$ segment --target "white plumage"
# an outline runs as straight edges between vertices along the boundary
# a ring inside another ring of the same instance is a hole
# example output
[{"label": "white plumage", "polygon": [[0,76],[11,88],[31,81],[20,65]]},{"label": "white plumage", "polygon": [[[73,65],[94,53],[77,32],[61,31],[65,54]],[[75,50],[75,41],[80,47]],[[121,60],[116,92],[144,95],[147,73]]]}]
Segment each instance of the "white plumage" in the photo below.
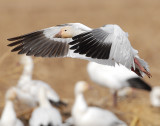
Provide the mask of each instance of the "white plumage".
[{"label": "white plumage", "polygon": [[63,126],[74,126],[74,121],[72,117],[68,117],[70,118],[67,118],[64,122]]},{"label": "white plumage", "polygon": [[[131,87],[143,89],[150,91],[151,89],[151,87],[145,82],[136,75],[138,74],[136,74],[122,65],[120,65],[116,64],[115,67],[103,65],[92,62],[90,62],[89,64],[88,62],[87,69],[88,73],[92,81],[95,82],[95,83],[108,88],[114,93],[116,99],[117,91],[119,90],[126,87]],[[113,101],[115,102],[117,101]],[[117,103],[113,103],[115,104]]]},{"label": "white plumage", "polygon": [[116,64],[115,67],[103,65],[92,62],[91,62],[89,63],[88,63],[87,67],[87,71],[92,81],[102,86],[104,86],[110,88],[112,90],[118,90],[125,87],[129,86],[129,83],[127,83],[127,80],[131,78],[138,78],[138,76],[133,72],[125,68],[124,66]]},{"label": "white plumage", "polygon": [[160,107],[160,86],[156,86],[154,87],[153,87],[151,92],[150,93],[150,97],[151,105],[155,107]]},{"label": "white plumage", "polygon": [[24,70],[18,82],[17,87],[15,87],[15,90],[17,94],[17,98],[22,102],[28,105],[33,107],[37,105],[38,101],[38,92],[41,87],[47,88],[46,89],[46,91],[47,99],[51,101],[56,105],[61,104],[63,104],[63,102],[61,102],[59,97],[57,93],[46,83],[42,81],[38,80],[32,80],[32,76],[33,62],[31,57],[23,56],[21,60],[21,64],[25,65],[24,66]]},{"label": "white plumage", "polygon": [[117,62],[136,72],[140,77],[142,73],[146,73],[149,78],[152,75],[148,71],[148,67],[147,63],[143,60],[139,58],[137,50],[133,49],[128,38],[128,34],[123,31],[118,25],[106,25],[102,27],[96,29],[92,29],[82,24],[78,23],[67,23],[69,24],[64,24],[40,30],[35,32],[20,36],[8,39],[10,41],[15,41],[7,46],[17,46],[11,51],[19,51],[18,54],[22,54],[38,56],[45,57],[67,57],[78,58],[96,62],[101,64],[114,66]]},{"label": "white plumage", "polygon": [[81,81],[77,83],[75,87],[75,101],[72,110],[72,115],[73,121],[76,126],[128,126],[124,122],[118,119],[112,112],[96,107],[89,107],[86,102],[82,93],[90,87],[86,84],[86,82]]},{"label": "white plumage", "polygon": [[16,96],[14,90],[12,90],[12,88],[8,90],[6,94],[6,101],[4,109],[1,116],[0,122],[0,126],[24,126],[22,122],[16,117],[16,113],[14,109],[14,106],[13,101],[15,100]]},{"label": "white plumage", "polygon": [[38,94],[39,102],[39,107],[34,110],[29,121],[30,126],[42,126],[40,125],[45,126],[60,126],[62,123],[62,119],[59,111],[53,107],[52,106],[49,102],[46,96],[45,88],[42,88],[42,86],[39,90]]}]

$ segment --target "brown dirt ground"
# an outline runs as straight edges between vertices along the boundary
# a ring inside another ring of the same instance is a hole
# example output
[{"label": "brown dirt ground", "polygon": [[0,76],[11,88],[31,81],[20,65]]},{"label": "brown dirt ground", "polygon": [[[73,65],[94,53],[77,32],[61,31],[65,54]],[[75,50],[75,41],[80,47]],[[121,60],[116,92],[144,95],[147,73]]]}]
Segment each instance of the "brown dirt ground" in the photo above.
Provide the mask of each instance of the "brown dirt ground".
[{"label": "brown dirt ground", "polygon": [[[160,45],[159,41],[160,37],[160,0],[133,0],[135,1],[127,0],[98,0],[62,0],[13,0],[15,1],[7,0],[0,0],[0,72],[0,112],[2,111],[4,104],[4,99],[5,91],[10,87],[16,85],[18,79],[21,74],[23,67],[17,67],[16,64],[20,57],[14,53],[10,53],[10,48],[6,46],[9,42],[5,39],[12,37],[58,24],[61,24],[69,22],[80,22],[94,28],[99,27],[105,24],[119,24],[123,29],[129,33],[129,38],[135,48],[139,50],[139,54],[149,63],[153,77],[149,80],[147,77],[143,78],[153,86],[160,84],[159,80],[160,72],[159,73],[160,65],[160,59],[159,55]],[[70,111],[74,98],[73,91],[75,82],[79,80],[85,80],[90,83],[93,84],[89,79],[86,70],[87,61],[67,58],[61,59],[50,59],[34,58],[35,65],[33,77],[35,79],[39,79],[49,83],[58,93],[61,97],[63,99],[68,102],[69,106],[67,108],[63,108],[62,113]],[[99,106],[103,108],[106,108],[114,112],[122,119],[132,126],[134,126],[130,123],[137,119],[139,120],[136,126],[160,126],[160,110],[150,106],[149,99],[149,93],[144,91],[137,91],[136,97],[134,98],[119,99],[119,104],[117,108],[113,108],[111,105],[111,98],[107,89],[94,85],[96,88],[91,91],[85,93],[86,97],[89,104]],[[26,109],[16,109],[19,117],[26,122],[28,118],[27,114],[22,116],[22,112]],[[108,98],[106,103],[106,97]]]}]

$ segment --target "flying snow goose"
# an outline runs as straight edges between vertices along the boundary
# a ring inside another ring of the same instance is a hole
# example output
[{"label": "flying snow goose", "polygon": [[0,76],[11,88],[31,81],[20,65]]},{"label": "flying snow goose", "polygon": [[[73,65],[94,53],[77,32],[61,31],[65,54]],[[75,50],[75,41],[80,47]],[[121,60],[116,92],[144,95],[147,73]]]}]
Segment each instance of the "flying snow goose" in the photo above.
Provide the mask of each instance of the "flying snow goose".
[{"label": "flying snow goose", "polygon": [[62,105],[66,105],[67,104],[62,101],[61,101],[58,95],[46,82],[39,80],[33,80],[32,77],[33,65],[33,61],[31,57],[23,55],[21,58],[20,63],[24,65],[24,69],[22,74],[18,82],[17,87],[15,87],[15,90],[17,94],[18,100],[21,101],[21,102],[33,107],[37,105],[38,101],[38,91],[41,87],[45,87],[46,88],[46,92],[48,100],[54,105],[58,106]]},{"label": "flying snow goose", "polygon": [[133,49],[128,38],[128,34],[123,31],[118,25],[106,25],[102,27],[96,29],[92,29],[82,24],[78,23],[69,23],[67,24],[63,24],[48,28],[20,36],[7,39],[10,41],[14,41],[7,46],[17,46],[11,52],[18,51],[18,54],[25,54],[29,56],[32,55],[42,57],[68,57],[84,59],[102,64],[109,65],[115,65],[115,63],[119,63],[125,66],[129,69],[131,69],[135,72],[140,76],[144,72],[149,78],[151,75],[149,72],[147,63],[138,56],[138,50]]},{"label": "flying snow goose", "polygon": [[59,111],[53,107],[52,106],[48,100],[46,96],[46,92],[45,88],[42,88],[42,86],[39,90],[38,94],[39,102],[39,107],[34,110],[29,121],[30,126],[61,126],[62,122],[62,119]]},{"label": "flying snow goose", "polygon": [[12,90],[12,88],[8,90],[6,94],[6,101],[4,109],[1,116],[0,122],[0,126],[24,126],[22,122],[18,119],[17,120],[15,109],[14,111],[14,106],[13,102],[16,98],[16,96],[14,90]]},{"label": "flying snow goose", "polygon": [[154,87],[153,87],[151,92],[150,93],[150,97],[151,105],[155,107],[160,107],[160,86],[156,86]]},{"label": "flying snow goose", "polygon": [[118,64],[115,65],[115,67],[111,66],[102,65],[94,62],[89,62],[87,66],[87,70],[90,77],[93,82],[95,82],[95,83],[108,88],[111,89],[111,90],[113,94],[113,105],[116,105],[117,103],[117,91],[121,89],[126,87],[130,87],[134,88],[143,89],[149,91],[151,91],[151,86],[144,81],[140,78],[133,72],[122,65]]},{"label": "flying snow goose", "polygon": [[75,101],[72,110],[72,114],[73,122],[74,122],[76,126],[127,126],[127,124],[117,118],[112,112],[96,107],[89,107],[86,102],[83,95],[83,92],[89,89],[89,85],[85,82],[84,81],[80,81],[79,83],[78,81],[75,87]]}]

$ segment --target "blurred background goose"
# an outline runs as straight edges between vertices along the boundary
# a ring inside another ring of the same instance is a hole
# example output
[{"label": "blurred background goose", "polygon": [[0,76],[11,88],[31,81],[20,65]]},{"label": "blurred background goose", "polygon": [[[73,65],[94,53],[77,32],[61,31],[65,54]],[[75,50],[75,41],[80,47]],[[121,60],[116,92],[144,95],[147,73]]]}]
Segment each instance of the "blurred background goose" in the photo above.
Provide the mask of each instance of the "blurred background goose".
[{"label": "blurred background goose", "polygon": [[62,118],[59,111],[53,107],[52,106],[48,100],[47,97],[46,93],[46,89],[43,87],[42,86],[39,90],[38,94],[39,102],[39,107],[34,110],[29,121],[30,126],[61,126],[62,122]]},{"label": "blurred background goose", "polygon": [[75,101],[72,110],[72,115],[73,121],[76,126],[126,126],[128,125],[124,122],[118,119],[118,117],[111,112],[107,110],[102,109],[97,107],[89,107],[86,102],[83,95],[83,92],[89,89],[89,85],[85,82],[84,81],[80,81],[76,83],[75,90]]},{"label": "blurred background goose", "polygon": [[24,126],[22,122],[16,117],[16,113],[14,109],[14,103],[13,103],[16,98],[16,95],[13,89],[11,87],[6,93],[5,106],[2,113],[0,121],[0,126]]},{"label": "blurred background goose", "polygon": [[15,87],[17,94],[18,99],[24,103],[26,103],[28,105],[33,107],[37,105],[38,101],[38,92],[41,87],[45,87],[46,89],[46,94],[48,99],[53,105],[58,106],[62,106],[60,105],[67,106],[65,105],[67,104],[60,100],[60,99],[58,95],[53,88],[50,87],[46,82],[39,80],[33,80],[32,77],[33,66],[33,61],[31,57],[23,55],[20,60],[20,63],[24,65],[24,69],[22,74],[18,82],[17,87]]},{"label": "blurred background goose", "polygon": [[109,88],[113,94],[113,105],[117,105],[117,91],[118,91],[123,88],[128,87],[130,87],[138,89],[142,89],[147,91],[151,91],[151,86],[140,78],[133,72],[122,65],[120,65],[116,64],[115,67],[103,65],[92,62],[89,62],[87,66],[87,71],[91,80],[97,84],[105,87]]}]

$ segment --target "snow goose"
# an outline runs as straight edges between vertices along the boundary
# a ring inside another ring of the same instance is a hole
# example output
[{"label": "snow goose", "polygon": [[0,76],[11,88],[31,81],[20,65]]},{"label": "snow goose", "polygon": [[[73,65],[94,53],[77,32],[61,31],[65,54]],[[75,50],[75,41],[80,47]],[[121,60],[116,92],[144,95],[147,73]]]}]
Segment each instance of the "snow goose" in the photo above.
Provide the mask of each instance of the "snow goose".
[{"label": "snow goose", "polygon": [[129,70],[125,67],[122,65],[120,65],[116,64],[115,67],[109,66],[98,64],[94,62],[90,62],[89,64],[88,62],[87,69],[88,73],[92,81],[102,86],[107,87],[112,90],[113,96],[113,105],[116,105],[117,103],[117,91],[121,89],[126,87],[130,87],[134,88],[143,89],[149,91],[151,91],[151,86],[150,86],[144,81],[140,78],[133,72]]},{"label": "snow goose", "polygon": [[17,120],[15,109],[14,111],[14,106],[13,102],[16,98],[16,94],[15,93],[13,89],[12,91],[12,88],[8,90],[6,94],[6,101],[4,109],[1,116],[0,122],[0,126],[24,126],[22,122],[18,119]]},{"label": "snow goose", "polygon": [[58,106],[63,105],[67,105],[62,101],[61,101],[58,95],[48,84],[43,81],[39,80],[32,80],[32,76],[33,64],[32,58],[24,55],[24,56],[21,57],[20,63],[24,65],[24,69],[22,74],[18,82],[17,86],[18,88],[15,87],[15,90],[17,94],[18,100],[22,102],[27,104],[28,105],[33,107],[37,105],[38,101],[38,92],[39,88],[44,87],[46,88],[46,92],[48,100],[54,105]]},{"label": "snow goose", "polygon": [[39,102],[39,107],[34,110],[29,121],[30,126],[61,126],[62,122],[62,119],[59,111],[53,107],[52,106],[48,100],[46,96],[46,92],[45,88],[42,88],[42,86],[39,90],[38,94]]},{"label": "snow goose", "polygon": [[74,122],[76,126],[127,126],[126,123],[125,123],[117,118],[112,112],[96,107],[89,107],[86,102],[84,98],[83,93],[85,90],[89,89],[89,85],[85,82],[81,81],[79,83],[78,81],[75,87],[75,101],[72,110],[72,114],[73,122]]},{"label": "snow goose", "polygon": [[18,54],[25,54],[29,56],[31,55],[45,57],[68,57],[84,59],[102,64],[109,65],[115,65],[115,63],[119,63],[125,66],[129,69],[131,69],[135,72],[140,76],[144,72],[149,78],[152,75],[147,71],[149,71],[147,63],[138,56],[138,50],[133,49],[128,38],[128,34],[123,31],[118,25],[106,25],[102,27],[96,29],[92,29],[80,23],[69,23],[67,24],[63,24],[41,30],[27,34],[12,38],[10,38],[7,40],[14,41],[7,46],[17,46],[11,52],[18,51]]},{"label": "snow goose", "polygon": [[160,86],[155,86],[157,87],[153,87],[151,92],[150,93],[150,97],[151,105],[155,107],[160,107]]}]

